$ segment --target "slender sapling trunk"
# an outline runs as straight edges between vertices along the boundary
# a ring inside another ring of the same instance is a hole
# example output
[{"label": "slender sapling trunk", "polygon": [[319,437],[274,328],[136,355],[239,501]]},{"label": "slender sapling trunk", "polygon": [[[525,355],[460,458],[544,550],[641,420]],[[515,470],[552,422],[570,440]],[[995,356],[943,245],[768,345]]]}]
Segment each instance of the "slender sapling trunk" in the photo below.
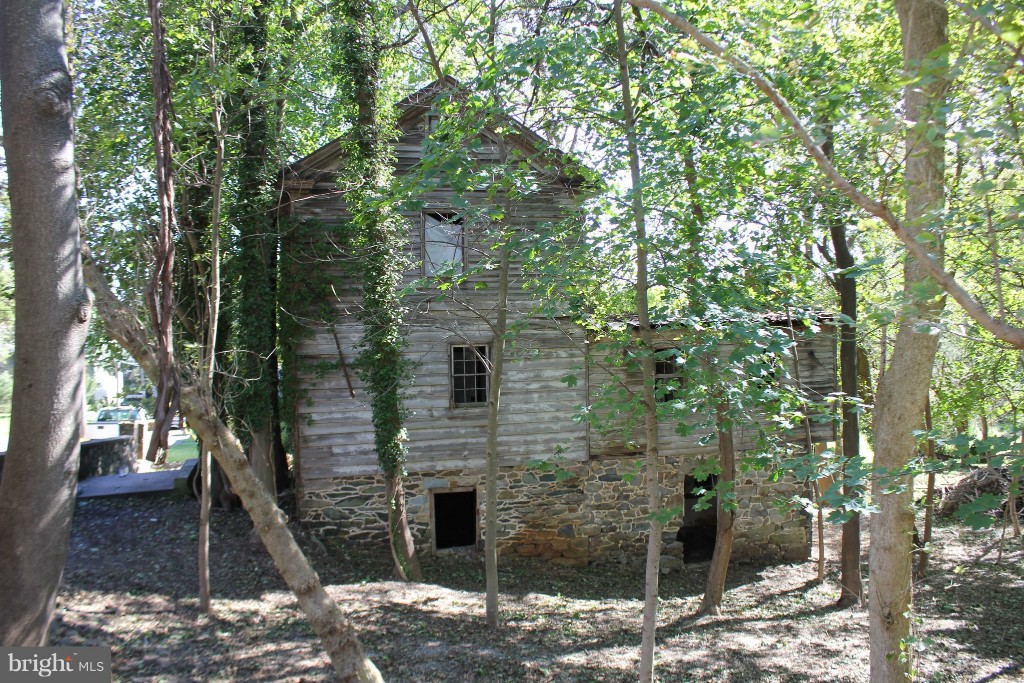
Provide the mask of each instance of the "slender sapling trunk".
[{"label": "slender sapling trunk", "polygon": [[733,490],[735,479],[735,451],[732,430],[728,425],[727,406],[720,403],[716,408],[716,423],[718,427],[718,448],[720,472],[718,481],[716,538],[705,591],[698,614],[703,615],[717,615],[721,613],[721,607],[734,536],[735,510],[724,503],[724,494]]}]

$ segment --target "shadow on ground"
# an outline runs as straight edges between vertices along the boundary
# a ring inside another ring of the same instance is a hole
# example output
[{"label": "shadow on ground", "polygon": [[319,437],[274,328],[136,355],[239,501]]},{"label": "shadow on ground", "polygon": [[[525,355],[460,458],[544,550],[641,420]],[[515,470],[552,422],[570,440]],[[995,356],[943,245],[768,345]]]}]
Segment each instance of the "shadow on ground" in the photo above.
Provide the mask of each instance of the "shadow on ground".
[{"label": "shadow on ground", "polygon": [[[331,676],[328,662],[241,510],[214,513],[211,553],[216,617],[197,613],[196,546],[198,505],[191,499],[165,497],[82,501],[78,506],[54,635],[56,645],[111,644],[116,677],[134,681],[227,679],[253,681],[320,681]],[[356,629],[367,651],[392,683],[439,681],[541,681],[576,682],[636,680],[643,584],[643,568],[598,566],[575,569],[534,562],[504,562],[501,571],[503,628],[495,632],[484,625],[483,602],[484,565],[476,555],[426,558],[427,584],[411,585],[392,581],[391,558],[384,547],[322,544],[298,530],[298,538]],[[660,681],[698,681],[856,683],[867,682],[866,611],[833,609],[836,587],[834,574],[819,586],[811,564],[777,567],[732,566],[723,616],[696,618],[707,567],[697,567],[662,577],[658,669]],[[924,622],[920,633],[935,641],[921,659],[922,680],[994,682],[1020,681],[1024,647],[1019,615],[1024,613],[1024,552],[1007,553],[1001,566],[971,562],[992,534],[966,535],[955,529],[941,529],[933,574],[917,588],[917,609]]]}]

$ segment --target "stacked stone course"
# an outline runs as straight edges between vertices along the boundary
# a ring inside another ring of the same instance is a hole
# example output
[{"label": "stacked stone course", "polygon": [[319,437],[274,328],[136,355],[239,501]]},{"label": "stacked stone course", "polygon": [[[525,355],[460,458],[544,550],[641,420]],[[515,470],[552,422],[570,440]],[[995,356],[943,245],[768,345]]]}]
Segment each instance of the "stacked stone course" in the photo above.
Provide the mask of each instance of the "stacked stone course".
[{"label": "stacked stone course", "polygon": [[[498,548],[501,556],[540,559],[571,566],[597,562],[643,564],[649,526],[646,488],[641,475],[633,476],[636,460],[618,458],[564,463],[552,472],[526,466],[500,467],[498,478]],[[805,514],[782,509],[777,501],[805,493],[799,482],[770,482],[762,472],[745,472],[738,475],[736,489],[738,506],[733,558],[768,563],[802,561],[809,556],[809,519]],[[383,478],[379,476],[355,476],[321,480],[316,490],[306,490],[300,498],[301,519],[322,534],[350,541],[384,540],[386,533]],[[479,539],[484,537],[484,473],[479,471],[443,470],[409,474],[406,483],[408,515],[411,529],[420,551],[431,552],[433,546],[430,510],[430,493],[472,489],[477,491]],[[660,476],[665,509],[684,507],[684,479],[694,462],[668,458]],[[683,544],[675,539],[681,516],[664,528],[662,566],[669,571],[683,564]]]}]

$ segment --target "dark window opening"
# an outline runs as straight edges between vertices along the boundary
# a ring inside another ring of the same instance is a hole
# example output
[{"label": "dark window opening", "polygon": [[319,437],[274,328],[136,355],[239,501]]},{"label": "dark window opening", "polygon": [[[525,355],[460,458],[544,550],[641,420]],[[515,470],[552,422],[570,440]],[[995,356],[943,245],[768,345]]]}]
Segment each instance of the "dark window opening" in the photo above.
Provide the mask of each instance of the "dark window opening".
[{"label": "dark window opening", "polygon": [[683,543],[683,563],[693,563],[706,562],[712,560],[717,534],[717,493],[712,499],[708,508],[701,510],[695,509],[702,496],[694,492],[695,489],[701,488],[711,491],[717,482],[717,477],[712,475],[699,483],[694,476],[685,476],[684,481],[685,496],[684,501],[683,523],[676,535],[677,540]]},{"label": "dark window opening", "polygon": [[459,345],[451,347],[451,367],[452,399],[455,406],[464,406],[486,404],[488,400],[489,371],[488,364],[488,345]]},{"label": "dark window opening", "polygon": [[477,545],[477,503],[475,490],[450,492],[437,492],[433,493],[434,515],[435,549],[440,550],[450,548],[473,546]]},{"label": "dark window opening", "polygon": [[679,390],[683,387],[684,377],[681,373],[682,367],[673,359],[655,359],[655,381],[656,397],[659,402],[670,402],[677,399]]},{"label": "dark window opening", "polygon": [[778,383],[778,375],[780,368],[780,360],[775,354],[767,353],[763,353],[753,358],[748,362],[747,371],[753,382],[757,387],[763,390],[769,388]]}]

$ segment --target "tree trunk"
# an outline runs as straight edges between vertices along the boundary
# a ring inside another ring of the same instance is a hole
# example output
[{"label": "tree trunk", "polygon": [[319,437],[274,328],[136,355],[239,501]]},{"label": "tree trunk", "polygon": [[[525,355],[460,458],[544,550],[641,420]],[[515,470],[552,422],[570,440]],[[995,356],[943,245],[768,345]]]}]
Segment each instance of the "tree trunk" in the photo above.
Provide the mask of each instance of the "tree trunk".
[{"label": "tree trunk", "polygon": [[[221,289],[220,227],[221,221],[224,155],[225,147],[222,120],[222,101],[216,94],[213,98],[213,112],[215,156],[210,227],[210,256],[209,279],[206,296],[207,308],[206,312],[207,326],[205,333],[203,362],[206,380],[213,396],[216,371],[218,326],[220,317]],[[200,511],[197,560],[199,567],[200,609],[207,614],[212,613],[209,557],[210,515],[212,499],[211,480],[211,454],[207,444],[200,441],[201,474]],[[216,70],[216,24],[211,20],[209,63],[212,72]]]},{"label": "tree trunk", "polygon": [[[877,475],[872,482],[873,499],[879,510],[872,520],[870,561],[869,612],[871,683],[893,683],[910,679],[912,666],[906,641],[910,634],[909,612],[912,604],[912,538],[914,519],[912,481],[903,476],[903,491],[885,494],[886,484]],[[900,321],[889,367],[878,386],[875,422],[875,468],[894,473],[906,465],[916,449],[914,431],[921,423],[939,336],[930,327],[942,305],[940,298],[927,301],[916,301],[916,308]],[[944,81],[933,77],[923,82],[915,81],[905,87],[906,145],[906,226],[915,236],[926,230],[933,235],[940,235],[942,225],[937,225],[944,207],[944,140],[941,132]],[[946,29],[948,17],[944,4],[930,0],[897,0],[896,5],[903,34],[904,65],[912,73],[919,70],[922,60],[947,44]],[[904,268],[904,288],[913,297],[914,286],[927,278],[923,264],[908,256]],[[940,258],[937,237],[925,242],[933,254]]]},{"label": "tree trunk", "polygon": [[[904,655],[902,647],[910,633],[909,611],[912,603],[912,539],[914,520],[912,479],[905,477],[899,482],[883,482],[877,475],[872,482],[872,498],[880,509],[872,519],[870,555],[869,612],[872,683],[892,683],[909,679],[911,663]],[[884,382],[879,385],[875,422],[875,468],[885,472],[898,471],[908,462],[916,445],[913,431],[919,423],[924,397],[920,387],[924,386],[926,392],[937,341],[934,336],[913,331],[911,323],[903,323],[897,337],[891,364]],[[882,493],[894,483],[902,484],[904,488],[900,492]]]},{"label": "tree trunk", "polygon": [[613,11],[616,29],[624,133],[626,138],[631,178],[633,220],[635,228],[636,250],[636,280],[635,293],[642,361],[643,396],[646,448],[645,478],[647,487],[650,525],[645,572],[645,601],[644,605],[639,680],[644,683],[654,680],[656,627],[663,525],[657,516],[661,509],[660,464],[659,440],[654,380],[655,376],[655,365],[652,328],[649,313],[647,236],[638,140],[630,83],[627,47],[621,0],[615,0]]},{"label": "tree trunk", "polygon": [[151,27],[152,45],[152,86],[154,98],[154,115],[152,129],[154,142],[155,180],[159,212],[152,270],[145,294],[150,321],[157,341],[160,371],[154,383],[157,389],[153,421],[155,429],[148,446],[147,459],[162,464],[166,461],[170,427],[173,416],[178,412],[178,380],[174,367],[175,361],[172,326],[175,305],[174,300],[173,273],[175,256],[174,236],[176,231],[172,130],[173,116],[171,81],[167,65],[165,31],[160,0],[148,0],[148,10]]},{"label": "tree trunk", "polygon": [[1011,516],[1011,520],[1014,537],[1018,539],[1022,537],[1019,511],[1017,505],[1017,500],[1020,495],[1020,476],[1014,475],[1011,480],[1009,491],[1009,508],[1008,512]]},{"label": "tree trunk", "polygon": [[[1020,479],[1019,475],[1014,475],[1011,480],[1010,491],[1010,498],[1013,502],[1011,509],[1012,515],[1011,519],[1014,536],[1016,538],[1022,538],[1020,520],[1020,516],[1016,504],[1016,497],[1020,495]],[[1024,427],[1021,428],[1021,443],[1024,444]]]},{"label": "tree trunk", "polygon": [[821,503],[822,492],[819,480],[816,478],[811,480],[812,498],[816,508],[815,521],[816,543],[817,548],[816,579],[819,583],[823,582],[825,578],[826,558],[826,548],[824,536],[824,511],[822,501]]},{"label": "tree trunk", "polygon": [[250,433],[251,441],[248,450],[248,457],[255,476],[261,481],[270,495],[276,499],[277,494],[276,483],[276,477],[273,459],[273,451],[272,432],[268,421],[265,426]]},{"label": "tree trunk", "polygon": [[211,453],[204,442],[200,446],[200,472],[201,480],[200,503],[200,512],[198,536],[198,571],[200,602],[200,610],[205,613],[211,613],[211,590],[209,564],[209,552],[211,497],[210,479],[211,475]]},{"label": "tree trunk", "polygon": [[[285,516],[252,471],[241,443],[219,417],[216,407],[209,398],[211,387],[182,384],[180,402],[183,414],[204,444],[209,444],[213,455],[231,481],[234,490],[252,519],[254,527],[274,561],[275,565],[309,619],[312,629],[321,639],[339,679],[345,683],[379,682],[383,680],[373,663],[365,656],[351,624],[323,588],[318,576],[295,541],[287,525]],[[150,378],[155,378],[159,370],[156,357],[137,318],[113,294],[96,266],[87,262],[85,268],[86,281],[96,296],[96,308],[109,335],[131,354]]]},{"label": "tree trunk", "polygon": [[[924,530],[921,539],[922,548],[918,552],[918,559],[916,574],[919,579],[927,575],[930,552],[927,547],[932,538],[932,530],[934,513],[935,477],[935,472],[928,472],[927,477],[925,500]],[[925,428],[929,433],[932,429],[932,418],[930,397],[927,397],[925,407]],[[930,463],[935,461],[935,443],[933,438],[929,437],[927,444],[927,459]]]},{"label": "tree trunk", "polygon": [[396,570],[402,580],[422,581],[422,571],[416,554],[414,541],[409,528],[404,489],[403,478],[399,476],[387,476],[386,481],[389,538],[393,557],[396,563]]},{"label": "tree trunk", "polygon": [[[349,156],[350,169],[358,180],[358,187],[348,194],[353,223],[363,245],[360,263],[362,286],[362,309],[357,315],[364,329],[357,366],[370,398],[375,448],[379,465],[394,495],[401,494],[406,458],[405,406],[402,392],[409,380],[407,360],[402,353],[405,342],[401,294],[405,266],[403,248],[408,239],[406,221],[381,200],[388,192],[392,176],[391,144],[387,137],[388,118],[378,101],[383,72],[383,52],[390,21],[388,11],[370,0],[347,0],[339,5],[345,22],[343,39],[353,48],[344,51],[342,65],[352,86],[351,96],[355,111],[351,122],[352,152]],[[396,560],[395,572],[403,578],[421,582],[422,574],[413,544],[404,501],[392,500],[390,508],[396,513],[388,529],[389,543]]]},{"label": "tree trunk", "polygon": [[[859,360],[856,329],[857,311],[857,278],[839,275],[834,280],[840,299],[840,311],[849,320],[840,323],[840,388],[844,398],[842,405],[842,450],[844,463],[856,463],[860,461],[859,407],[857,403],[860,396],[859,377]],[[858,604],[862,600],[863,590],[860,566],[861,545],[860,540],[860,515],[854,512],[842,526],[840,594],[836,607],[844,608]],[[837,218],[830,221],[829,230],[837,267],[842,270],[850,269],[856,264],[847,244],[846,222]],[[834,134],[832,126],[828,124],[823,150],[830,160],[834,155]],[[843,496],[851,496],[859,493],[845,481],[844,475]]]},{"label": "tree trunk", "polygon": [[255,472],[273,497],[278,493],[275,440],[280,418],[277,408],[278,376],[276,358],[277,340],[277,255],[280,241],[279,226],[274,214],[277,197],[276,183],[280,166],[280,130],[277,119],[281,112],[268,97],[268,84],[272,84],[275,67],[267,56],[272,20],[269,4],[253,3],[249,17],[234,34],[239,49],[250,52],[239,64],[240,79],[244,84],[229,100],[239,152],[236,163],[237,187],[232,213],[238,231],[235,255],[231,261],[236,282],[237,300],[233,322],[236,344],[243,352],[237,354],[237,380],[230,393],[229,409],[238,423],[244,424],[247,431],[244,437]]},{"label": "tree trunk", "polygon": [[486,619],[489,626],[496,628],[500,623],[498,600],[497,522],[498,429],[499,425],[500,392],[502,384],[506,342],[510,261],[510,246],[504,245],[500,256],[498,297],[488,399],[488,420],[486,454],[485,560],[486,578]]},{"label": "tree trunk", "polygon": [[38,646],[45,645],[66,556],[76,493],[83,401],[84,345],[90,306],[82,275],[73,152],[72,87],[64,44],[64,4],[53,0],[5,0],[0,5],[0,92],[9,187],[12,246],[15,278],[15,364],[10,439],[0,492],[0,642],[5,646]]},{"label": "tree trunk", "polygon": [[718,445],[720,472],[718,481],[717,510],[717,525],[715,546],[711,562],[705,591],[698,614],[703,615],[717,615],[721,613],[721,606],[731,554],[734,532],[735,510],[726,508],[723,502],[723,494],[733,490],[735,479],[735,451],[732,430],[727,426],[726,405],[719,405],[716,409],[716,420],[718,427]]}]

